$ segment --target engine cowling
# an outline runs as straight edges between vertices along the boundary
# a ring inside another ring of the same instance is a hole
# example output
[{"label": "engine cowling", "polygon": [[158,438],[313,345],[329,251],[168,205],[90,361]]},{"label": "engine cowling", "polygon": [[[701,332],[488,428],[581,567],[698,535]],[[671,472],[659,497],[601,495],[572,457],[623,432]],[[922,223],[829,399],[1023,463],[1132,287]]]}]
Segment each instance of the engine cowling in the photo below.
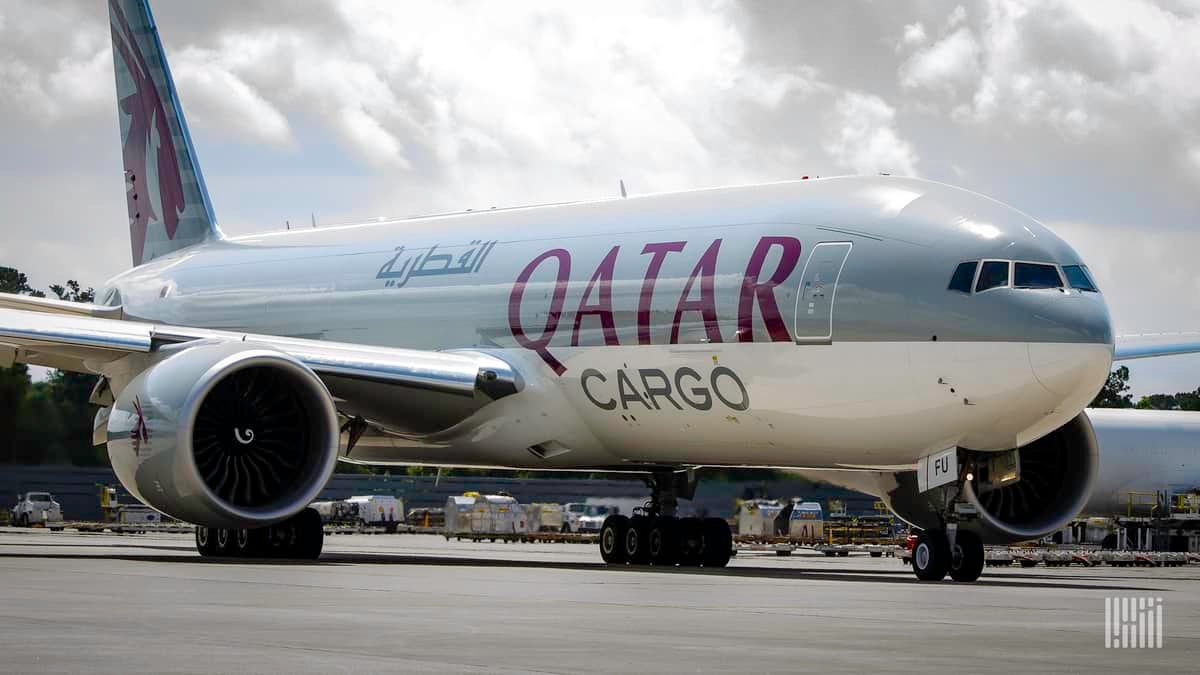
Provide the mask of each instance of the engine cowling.
[{"label": "engine cowling", "polygon": [[[1040,538],[1063,527],[1083,509],[1095,481],[1099,462],[1099,450],[1091,424],[1086,414],[1082,413],[1045,437],[1018,449],[1021,479],[1009,485],[987,489],[969,480],[964,484],[963,495],[979,511],[979,518],[972,526],[987,544],[1003,544]],[[883,484],[876,492],[897,515],[909,523],[925,529],[939,527],[936,504],[945,496],[940,489],[919,493],[916,472],[900,472],[878,476]],[[987,454],[965,451],[966,462],[984,459]]]},{"label": "engine cowling", "polygon": [[336,464],[339,430],[331,397],[321,380],[305,365],[278,350],[246,343],[216,343],[183,348],[140,373],[124,388],[114,404],[107,424],[108,453],[118,478],[133,495],[155,508],[181,520],[211,527],[242,528],[263,526],[284,520],[306,507],[326,484]]}]

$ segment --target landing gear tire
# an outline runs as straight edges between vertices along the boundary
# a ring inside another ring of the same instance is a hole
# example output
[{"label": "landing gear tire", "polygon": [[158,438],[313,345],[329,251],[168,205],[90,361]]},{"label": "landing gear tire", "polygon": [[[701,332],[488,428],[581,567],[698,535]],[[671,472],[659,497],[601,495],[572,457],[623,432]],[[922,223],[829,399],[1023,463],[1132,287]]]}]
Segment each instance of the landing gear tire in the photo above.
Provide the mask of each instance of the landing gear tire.
[{"label": "landing gear tire", "polygon": [[981,539],[975,532],[960,530],[956,534],[949,566],[949,573],[952,579],[959,582],[975,582],[981,575],[985,564],[984,547]]},{"label": "landing gear tire", "polygon": [[322,552],[324,538],[323,523],[319,514],[315,509],[306,508],[289,520],[295,532],[290,552],[290,557],[305,560],[317,560]]},{"label": "landing gear tire", "polygon": [[703,523],[699,518],[689,517],[680,520],[678,533],[680,550],[680,565],[685,566],[696,566],[701,565],[704,547],[704,532]]},{"label": "landing gear tire", "polygon": [[677,518],[660,516],[653,519],[650,525],[647,540],[649,560],[652,564],[660,566],[674,566],[680,557],[679,522]]},{"label": "landing gear tire", "polygon": [[215,530],[215,543],[216,555],[229,557],[238,556],[238,551],[236,545],[236,536],[237,530],[222,528]]},{"label": "landing gear tire", "polygon": [[649,562],[649,551],[648,538],[651,520],[645,516],[636,515],[631,518],[624,539],[624,550],[626,559],[630,564],[643,565]]},{"label": "landing gear tire", "polygon": [[610,515],[605,520],[601,528],[599,540],[601,556],[605,563],[612,564],[622,564],[626,562],[625,549],[625,539],[626,533],[629,528],[629,518],[622,515]]},{"label": "landing gear tire", "polygon": [[215,529],[202,526],[195,527],[195,538],[197,550],[202,557],[209,557],[218,555]]},{"label": "landing gear tire", "polygon": [[257,557],[261,555],[265,533],[261,527],[256,529],[239,529],[235,531],[234,544],[236,554],[240,557]]},{"label": "landing gear tire", "polygon": [[940,581],[945,577],[949,568],[951,555],[946,535],[941,529],[922,530],[913,549],[912,566],[915,574],[920,581]]},{"label": "landing gear tire", "polygon": [[731,557],[733,549],[732,538],[732,533],[727,522],[720,518],[708,518],[703,520],[703,533],[704,541],[702,561],[705,567],[726,567]]}]

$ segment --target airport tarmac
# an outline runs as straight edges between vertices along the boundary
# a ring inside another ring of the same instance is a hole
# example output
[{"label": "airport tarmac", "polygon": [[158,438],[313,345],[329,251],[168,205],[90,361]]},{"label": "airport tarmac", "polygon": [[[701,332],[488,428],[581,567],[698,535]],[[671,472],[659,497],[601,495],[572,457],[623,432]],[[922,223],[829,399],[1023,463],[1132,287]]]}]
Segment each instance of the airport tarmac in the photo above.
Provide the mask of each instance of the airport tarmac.
[{"label": "airport tarmac", "polygon": [[[414,672],[699,672],[810,671],[833,672],[1195,672],[1200,646],[1200,568],[987,569],[978,584],[920,583],[894,558],[746,555],[723,570],[609,568],[592,545],[449,542],[431,535],[342,535],[327,537],[325,553],[319,562],[219,561],[198,558],[187,535],[109,535],[0,528],[0,670],[7,672]],[[1164,636],[1163,649],[1105,649],[1105,598],[1109,596],[1162,597]]]}]

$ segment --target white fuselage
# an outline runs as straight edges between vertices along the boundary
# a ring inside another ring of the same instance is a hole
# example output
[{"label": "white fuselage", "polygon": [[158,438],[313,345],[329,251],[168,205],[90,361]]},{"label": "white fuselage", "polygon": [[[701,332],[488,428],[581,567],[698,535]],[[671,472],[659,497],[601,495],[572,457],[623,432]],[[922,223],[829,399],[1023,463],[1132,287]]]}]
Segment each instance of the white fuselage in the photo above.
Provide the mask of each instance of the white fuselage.
[{"label": "white fuselage", "polygon": [[[129,271],[100,293],[123,305],[127,317],[173,324],[394,347],[483,350],[510,362],[525,382],[521,393],[490,404],[466,422],[434,436],[375,436],[352,454],[357,461],[555,468],[690,464],[888,469],[908,467],[925,454],[957,445],[985,451],[1017,447],[1054,430],[1079,413],[1102,383],[1111,363],[1112,347],[1103,300],[1066,289],[1031,291],[1008,288],[968,295],[945,290],[951,274],[962,260],[996,258],[1077,264],[1072,250],[1033,220],[972,194],[923,181],[869,178],[813,181],[594,203],[486,212],[254,236],[193,246]],[[369,420],[387,429],[387,410],[374,406]],[[338,409],[352,416],[354,402],[341,402]]]}]

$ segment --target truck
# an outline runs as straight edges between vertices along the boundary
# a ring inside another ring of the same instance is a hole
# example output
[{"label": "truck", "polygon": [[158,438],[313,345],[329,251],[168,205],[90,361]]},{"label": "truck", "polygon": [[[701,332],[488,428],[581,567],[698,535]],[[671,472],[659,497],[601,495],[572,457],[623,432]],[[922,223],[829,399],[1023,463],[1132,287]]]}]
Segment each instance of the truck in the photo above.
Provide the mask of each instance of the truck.
[{"label": "truck", "polygon": [[562,532],[569,533],[599,533],[604,521],[608,516],[619,511],[613,506],[581,503],[569,503],[563,506],[564,518],[562,525]]},{"label": "truck", "polygon": [[366,527],[386,527],[389,532],[394,531],[398,525],[404,521],[404,505],[402,499],[389,495],[353,496],[342,501],[324,501],[314,502],[310,505],[319,513],[324,523],[328,525],[348,525]]},{"label": "truck", "polygon": [[23,494],[17,494],[17,504],[10,510],[11,522],[15,525],[26,527],[41,525],[53,530],[63,530],[63,516],[61,506],[48,492],[30,492]]}]

